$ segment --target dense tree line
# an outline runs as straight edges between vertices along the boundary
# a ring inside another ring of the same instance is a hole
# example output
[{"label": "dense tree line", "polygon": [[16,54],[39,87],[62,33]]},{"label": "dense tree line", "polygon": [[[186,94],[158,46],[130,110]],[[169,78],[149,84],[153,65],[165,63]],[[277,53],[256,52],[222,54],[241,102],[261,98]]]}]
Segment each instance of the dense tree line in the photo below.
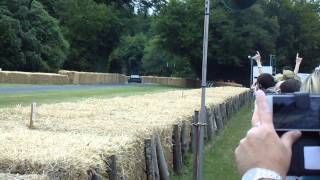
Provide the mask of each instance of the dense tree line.
[{"label": "dense tree line", "polygon": [[[69,0],[0,0],[0,58],[1,68],[9,70],[37,71],[54,72],[60,69],[66,69],[83,71],[116,72],[128,74],[135,73],[151,75],[190,77],[200,77],[201,71],[204,1],[193,0]],[[257,49],[263,54],[264,63],[268,62],[269,54],[276,55],[279,68],[285,65],[294,65],[295,54],[299,51],[304,60],[301,70],[307,72],[311,71],[320,61],[320,27],[319,16],[320,2],[316,0],[311,1],[301,0],[259,0],[257,4],[245,11],[235,12],[228,9],[218,0],[212,0],[210,19],[208,67],[208,79],[230,79],[243,82],[250,70],[247,55],[254,54]]]}]

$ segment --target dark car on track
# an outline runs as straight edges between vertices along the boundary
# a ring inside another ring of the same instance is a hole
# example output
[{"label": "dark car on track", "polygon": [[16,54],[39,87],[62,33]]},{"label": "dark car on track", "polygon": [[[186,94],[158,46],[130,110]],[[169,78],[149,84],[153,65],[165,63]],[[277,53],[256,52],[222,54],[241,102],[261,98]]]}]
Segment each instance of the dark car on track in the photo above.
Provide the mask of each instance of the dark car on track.
[{"label": "dark car on track", "polygon": [[128,83],[142,83],[141,77],[138,75],[131,75],[129,79],[128,78]]}]

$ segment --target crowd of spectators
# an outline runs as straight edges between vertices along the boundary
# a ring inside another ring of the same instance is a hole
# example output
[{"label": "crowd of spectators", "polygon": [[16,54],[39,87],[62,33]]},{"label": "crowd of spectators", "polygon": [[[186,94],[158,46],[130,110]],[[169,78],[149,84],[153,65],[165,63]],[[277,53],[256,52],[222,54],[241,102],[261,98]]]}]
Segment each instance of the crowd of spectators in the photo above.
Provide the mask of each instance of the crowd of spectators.
[{"label": "crowd of spectators", "polygon": [[283,67],[282,71],[283,72],[274,76],[272,74],[264,73],[263,68],[261,61],[261,57],[258,51],[254,58],[258,66],[259,71],[259,75],[256,82],[252,85],[252,89],[257,90],[261,90],[268,94],[273,93],[279,94],[285,93],[304,92],[314,94],[320,94],[320,66],[315,68],[314,72],[310,74],[308,78],[302,82],[300,77],[298,75],[299,71],[303,58],[299,57],[299,53],[297,53],[295,62],[296,62],[294,70],[293,70],[288,66]]}]

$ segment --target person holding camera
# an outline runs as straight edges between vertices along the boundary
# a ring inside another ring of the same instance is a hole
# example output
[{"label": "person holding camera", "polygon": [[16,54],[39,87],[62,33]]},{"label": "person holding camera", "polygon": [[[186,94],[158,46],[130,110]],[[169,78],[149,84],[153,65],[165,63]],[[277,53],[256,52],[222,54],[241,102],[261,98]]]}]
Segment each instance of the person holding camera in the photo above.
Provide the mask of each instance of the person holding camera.
[{"label": "person holding camera", "polygon": [[289,169],[292,153],[291,149],[293,144],[301,135],[301,131],[290,131],[279,137],[275,131],[272,119],[272,113],[267,101],[267,97],[263,91],[259,90],[256,93],[256,107],[252,119],[253,127],[248,132],[245,138],[241,140],[239,145],[235,151],[235,155],[238,169],[244,180],[272,179],[279,180],[284,180]]}]

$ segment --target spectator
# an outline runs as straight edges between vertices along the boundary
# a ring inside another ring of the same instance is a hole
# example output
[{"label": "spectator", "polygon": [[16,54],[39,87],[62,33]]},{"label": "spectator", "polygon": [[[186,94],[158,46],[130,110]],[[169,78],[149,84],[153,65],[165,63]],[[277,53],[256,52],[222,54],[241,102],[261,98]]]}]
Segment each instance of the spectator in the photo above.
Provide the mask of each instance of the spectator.
[{"label": "spectator", "polygon": [[312,94],[320,94],[320,66],[318,67],[317,67],[313,73],[309,75],[305,81],[303,83],[301,89],[302,92],[306,92]]},{"label": "spectator", "polygon": [[299,92],[301,87],[301,82],[295,79],[291,79],[284,81],[280,86],[280,93],[290,93]]},{"label": "spectator", "polygon": [[274,84],[276,84],[274,79],[272,75],[267,73],[262,73],[262,75],[261,73],[257,79],[256,85],[256,89],[258,89],[262,90],[266,93],[274,93],[273,87],[276,85]]},{"label": "spectator", "polygon": [[288,66],[284,66],[282,70],[282,74],[277,74],[275,77],[276,82],[284,81],[287,80],[291,79],[295,79],[299,81],[301,81],[300,77],[297,75],[299,71],[300,66],[303,59],[304,58],[299,57],[299,53],[297,53],[296,57],[296,61],[295,68],[293,71],[292,68]]}]

